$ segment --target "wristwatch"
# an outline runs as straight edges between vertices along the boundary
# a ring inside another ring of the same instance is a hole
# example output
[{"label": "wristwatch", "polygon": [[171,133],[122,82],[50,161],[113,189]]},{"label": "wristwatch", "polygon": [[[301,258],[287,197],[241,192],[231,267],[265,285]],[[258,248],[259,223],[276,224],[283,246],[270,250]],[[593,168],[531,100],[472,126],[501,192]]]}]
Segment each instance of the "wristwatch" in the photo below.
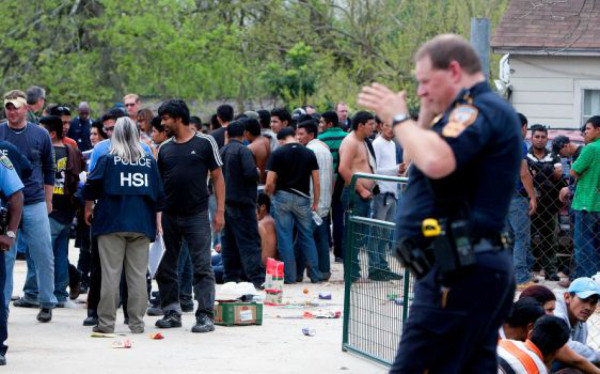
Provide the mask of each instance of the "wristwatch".
[{"label": "wristwatch", "polygon": [[16,235],[14,231],[7,231],[6,234],[6,236],[12,239],[16,239]]},{"label": "wristwatch", "polygon": [[392,129],[393,128],[397,125],[401,124],[410,119],[410,115],[409,117],[408,115],[403,113],[400,113],[393,117],[392,125]]}]

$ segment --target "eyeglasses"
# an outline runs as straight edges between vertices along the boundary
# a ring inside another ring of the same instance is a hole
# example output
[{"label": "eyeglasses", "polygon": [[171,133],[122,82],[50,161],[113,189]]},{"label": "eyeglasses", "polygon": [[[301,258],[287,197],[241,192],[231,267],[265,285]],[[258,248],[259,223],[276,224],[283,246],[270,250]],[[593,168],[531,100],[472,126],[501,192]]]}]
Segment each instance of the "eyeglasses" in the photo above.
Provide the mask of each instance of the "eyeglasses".
[{"label": "eyeglasses", "polygon": [[127,103],[126,102],[125,107],[132,107],[136,105],[135,103]]},{"label": "eyeglasses", "polygon": [[111,126],[113,127],[103,127],[103,130],[108,133],[109,132],[113,132],[115,127],[116,126]]}]

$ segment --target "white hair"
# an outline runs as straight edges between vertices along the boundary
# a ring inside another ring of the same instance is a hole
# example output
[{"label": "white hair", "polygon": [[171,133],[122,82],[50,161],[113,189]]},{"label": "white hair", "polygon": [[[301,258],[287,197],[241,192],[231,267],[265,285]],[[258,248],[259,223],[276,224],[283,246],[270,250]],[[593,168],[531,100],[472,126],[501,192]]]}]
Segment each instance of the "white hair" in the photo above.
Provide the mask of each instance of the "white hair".
[{"label": "white hair", "polygon": [[136,124],[128,117],[121,117],[117,119],[111,139],[111,144],[109,153],[119,157],[126,162],[136,162],[146,154],[142,146],[140,140],[140,135]]}]

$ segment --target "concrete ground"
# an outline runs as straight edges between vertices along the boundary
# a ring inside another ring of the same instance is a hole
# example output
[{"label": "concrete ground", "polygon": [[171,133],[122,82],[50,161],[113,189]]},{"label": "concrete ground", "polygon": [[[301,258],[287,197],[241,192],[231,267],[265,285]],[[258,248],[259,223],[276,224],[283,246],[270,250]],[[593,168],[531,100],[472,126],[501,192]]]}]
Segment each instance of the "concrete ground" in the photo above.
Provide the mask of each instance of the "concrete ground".
[{"label": "concrete ground", "polygon": [[[45,324],[37,322],[36,317],[38,310],[12,307],[9,319],[9,350],[7,356],[8,365],[0,370],[9,373],[87,373],[108,373],[163,372],[167,370],[172,373],[262,373],[387,373],[386,368],[341,350],[343,319],[302,319],[303,312],[320,310],[343,311],[343,295],[342,268],[340,264],[334,264],[332,282],[315,286],[306,282],[284,287],[284,298],[288,301],[299,306],[275,307],[264,306],[264,321],[262,326],[217,327],[215,332],[207,334],[192,334],[190,329],[194,322],[194,313],[186,313],[183,317],[183,328],[160,330],[153,326],[158,317],[145,317],[146,333],[134,336],[123,323],[122,311],[118,311],[117,337],[113,339],[90,338],[91,328],[82,326],[82,322],[86,315],[84,294],[74,302],[69,302],[67,308],[54,310],[52,322]],[[17,261],[15,268],[15,294],[21,295],[26,271],[25,261]],[[131,339],[132,349],[117,349],[110,347],[114,340]],[[332,301],[316,300],[320,291],[332,292]],[[302,327],[307,327],[317,330],[314,337],[303,336]],[[319,307],[306,308],[299,305],[309,301],[321,301]],[[159,331],[165,336],[165,340],[151,340],[149,334]],[[78,250],[71,248],[71,262],[76,261]],[[304,294],[305,287],[309,292]]]}]

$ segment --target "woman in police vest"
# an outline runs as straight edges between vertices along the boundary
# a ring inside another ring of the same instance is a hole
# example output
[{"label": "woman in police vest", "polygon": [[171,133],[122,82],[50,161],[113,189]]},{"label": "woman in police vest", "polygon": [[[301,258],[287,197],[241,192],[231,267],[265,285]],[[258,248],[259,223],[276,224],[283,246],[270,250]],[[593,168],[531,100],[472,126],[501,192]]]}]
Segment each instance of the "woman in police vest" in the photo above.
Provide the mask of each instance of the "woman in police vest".
[{"label": "woman in police vest", "polygon": [[[156,237],[157,227],[157,217],[163,198],[163,189],[156,163],[150,154],[146,154],[141,146],[139,133],[136,124],[126,116],[117,120],[111,142],[109,154],[100,157],[97,165],[89,176],[82,190],[83,197],[89,201],[97,200],[93,212],[92,236],[97,236],[102,274],[101,297],[98,307],[98,326],[94,327],[95,332],[110,333],[114,332],[116,310],[119,304],[119,288],[122,271],[124,267],[128,289],[128,302],[129,328],[134,333],[142,333],[144,329],[143,317],[147,306],[146,277],[149,244]],[[86,222],[91,223],[91,215],[86,212]]]}]

